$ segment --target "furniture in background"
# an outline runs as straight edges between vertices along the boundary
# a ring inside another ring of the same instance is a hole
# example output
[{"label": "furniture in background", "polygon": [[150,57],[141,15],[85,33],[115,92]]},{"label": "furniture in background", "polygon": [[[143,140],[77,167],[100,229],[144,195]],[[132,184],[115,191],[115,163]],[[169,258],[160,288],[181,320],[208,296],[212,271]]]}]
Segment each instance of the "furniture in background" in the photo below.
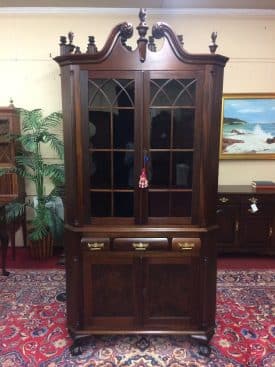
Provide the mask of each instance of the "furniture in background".
[{"label": "furniture in background", "polygon": [[[20,135],[20,119],[18,110],[16,109],[11,101],[9,107],[0,107],[0,169],[7,169],[13,167],[15,164],[15,157],[19,147],[15,144],[17,144],[12,138],[13,134]],[[0,203],[6,205],[10,202],[16,199],[24,201],[25,199],[25,187],[23,179],[19,177],[14,173],[8,173],[0,177]],[[26,246],[26,217],[24,212],[23,215],[14,221],[7,224],[10,237],[13,257],[15,260],[15,235],[17,230],[22,226],[23,240],[24,246]]]},{"label": "furniture in background", "polygon": [[242,253],[275,254],[275,190],[253,189],[251,186],[225,185],[219,187],[218,192],[217,215],[217,219],[219,226],[217,242],[219,253]]},{"label": "furniture in background", "polygon": [[0,216],[2,219],[0,222],[0,237],[1,251],[2,271],[2,275],[7,276],[9,275],[9,273],[6,269],[6,264],[7,252],[9,241],[8,229],[4,219],[5,217],[5,204],[0,203]]},{"label": "furniture in background", "polygon": [[[166,23],[156,23],[152,29],[152,36],[147,39],[146,13],[142,8],[139,17],[137,48],[132,51],[126,40],[133,34],[133,26],[125,21],[114,28],[102,50],[97,52],[94,37],[90,36],[87,52],[83,53],[73,43],[73,33],[68,33],[69,41],[62,35],[60,45],[61,55],[55,58],[61,69],[64,130],[66,187],[65,226],[68,328],[74,340],[71,350],[72,354],[81,354],[81,338],[93,334],[174,334],[187,334],[201,341],[200,352],[209,353],[208,342],[215,330],[216,284],[216,209],[214,204],[217,193],[219,131],[224,67],[228,59],[215,53],[216,33],[212,34],[211,53],[192,55],[185,51],[180,40]],[[155,39],[162,39],[163,45],[156,51]]]}]

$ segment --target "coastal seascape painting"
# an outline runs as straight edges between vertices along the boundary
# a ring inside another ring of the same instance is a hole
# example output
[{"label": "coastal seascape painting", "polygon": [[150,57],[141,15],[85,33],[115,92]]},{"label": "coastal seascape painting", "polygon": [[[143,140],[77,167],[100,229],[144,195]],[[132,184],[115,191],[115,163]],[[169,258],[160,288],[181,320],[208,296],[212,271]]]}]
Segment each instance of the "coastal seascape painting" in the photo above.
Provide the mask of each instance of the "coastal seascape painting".
[{"label": "coastal seascape painting", "polygon": [[223,96],[220,150],[220,159],[275,159],[275,94],[229,94]]}]

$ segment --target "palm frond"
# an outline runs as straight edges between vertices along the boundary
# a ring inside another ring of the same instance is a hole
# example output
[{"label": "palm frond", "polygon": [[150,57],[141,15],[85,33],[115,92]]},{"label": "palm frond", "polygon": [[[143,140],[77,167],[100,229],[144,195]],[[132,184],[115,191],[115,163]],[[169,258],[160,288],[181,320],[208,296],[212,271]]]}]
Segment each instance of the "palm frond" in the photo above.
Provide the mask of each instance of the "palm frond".
[{"label": "palm frond", "polygon": [[35,241],[41,240],[47,236],[49,232],[49,228],[47,224],[43,218],[41,221],[41,218],[37,216],[33,218],[32,223],[33,228],[30,233],[29,235],[29,239]]},{"label": "palm frond", "polygon": [[8,224],[9,223],[13,221],[24,214],[25,208],[27,205],[26,203],[22,203],[17,201],[15,201],[8,203],[5,207],[5,218]]},{"label": "palm frond", "polygon": [[38,136],[39,136],[37,132],[36,133],[30,134],[31,133],[21,135],[18,139],[18,140],[22,145],[23,149],[30,152],[35,152],[35,150],[37,147]]},{"label": "palm frond", "polygon": [[46,214],[46,221],[48,225],[50,232],[55,240],[62,237],[64,229],[64,222],[62,218],[60,218],[54,208],[50,207],[49,207],[45,214]]},{"label": "palm frond", "polygon": [[61,112],[54,112],[44,118],[44,121],[43,126],[49,128],[53,128],[61,125],[63,121],[63,116]]},{"label": "palm frond", "polygon": [[43,142],[45,143],[49,143],[51,148],[55,151],[60,159],[63,159],[64,157],[64,145],[63,143],[57,135],[44,130],[42,134],[43,134]]},{"label": "palm frond", "polygon": [[22,117],[22,128],[23,132],[27,132],[40,130],[43,124],[43,117],[42,110],[40,109],[28,110],[24,109],[20,109],[20,113]]},{"label": "palm frond", "polygon": [[59,185],[64,184],[65,177],[64,172],[64,167],[63,165],[55,164],[43,164],[43,167],[44,175],[50,177],[51,180],[53,184]]}]

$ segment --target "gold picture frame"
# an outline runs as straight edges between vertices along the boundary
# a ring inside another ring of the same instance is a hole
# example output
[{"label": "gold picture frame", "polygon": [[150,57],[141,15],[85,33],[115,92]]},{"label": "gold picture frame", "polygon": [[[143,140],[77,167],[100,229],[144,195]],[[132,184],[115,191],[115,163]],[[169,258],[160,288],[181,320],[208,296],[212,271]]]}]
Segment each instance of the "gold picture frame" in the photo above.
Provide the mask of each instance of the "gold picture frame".
[{"label": "gold picture frame", "polygon": [[275,159],[275,94],[224,94],[222,100],[221,128],[220,139],[220,159],[249,159],[253,160],[264,159]]}]

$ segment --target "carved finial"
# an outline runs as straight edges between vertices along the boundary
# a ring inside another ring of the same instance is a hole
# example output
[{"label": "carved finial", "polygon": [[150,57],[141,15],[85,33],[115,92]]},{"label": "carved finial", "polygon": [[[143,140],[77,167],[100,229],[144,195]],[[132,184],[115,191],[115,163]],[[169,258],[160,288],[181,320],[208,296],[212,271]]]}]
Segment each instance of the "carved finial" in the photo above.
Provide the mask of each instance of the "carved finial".
[{"label": "carved finial", "polygon": [[137,27],[138,32],[140,37],[139,38],[137,41],[138,47],[139,48],[140,60],[142,62],[144,62],[146,58],[146,46],[148,41],[145,37],[148,29],[148,27],[145,20],[146,20],[146,10],[145,8],[141,8],[139,13],[140,23]]},{"label": "carved finial", "polygon": [[60,45],[65,45],[66,43],[66,36],[60,36]]},{"label": "carved finial", "polygon": [[74,50],[76,54],[80,54],[81,53],[80,48],[74,45],[73,44],[74,33],[69,31],[68,36],[69,43],[67,43],[67,39],[66,36],[61,36],[60,39],[60,53],[61,55],[65,55],[72,54]]},{"label": "carved finial", "polygon": [[153,52],[156,52],[157,49],[156,48],[155,41],[154,43],[154,38],[153,36],[149,36],[149,38],[148,49]]},{"label": "carved finial", "polygon": [[66,36],[60,36],[60,45],[59,43],[60,49],[60,53],[61,55],[65,55],[66,53],[67,46],[66,45],[67,40]]},{"label": "carved finial", "polygon": [[70,31],[69,33],[68,31],[68,35],[69,43],[72,44],[74,36],[74,33]]},{"label": "carved finial", "polygon": [[9,103],[10,102],[9,106],[12,107],[14,107],[13,100],[11,97],[10,99]]},{"label": "carved finial", "polygon": [[216,50],[218,46],[216,43],[217,36],[217,32],[212,32],[211,37],[212,44],[210,45],[209,46],[209,47],[211,54],[215,54]]},{"label": "carved finial", "polygon": [[181,35],[177,35],[177,37],[183,48],[184,44],[183,39],[183,35],[179,34]]},{"label": "carved finial", "polygon": [[88,39],[87,53],[92,55],[96,54],[98,50],[97,51],[97,47],[95,43],[95,37],[93,36],[89,36]]},{"label": "carved finial", "polygon": [[147,9],[145,8],[140,8],[139,14],[139,18],[141,23],[145,23],[147,14]]}]

